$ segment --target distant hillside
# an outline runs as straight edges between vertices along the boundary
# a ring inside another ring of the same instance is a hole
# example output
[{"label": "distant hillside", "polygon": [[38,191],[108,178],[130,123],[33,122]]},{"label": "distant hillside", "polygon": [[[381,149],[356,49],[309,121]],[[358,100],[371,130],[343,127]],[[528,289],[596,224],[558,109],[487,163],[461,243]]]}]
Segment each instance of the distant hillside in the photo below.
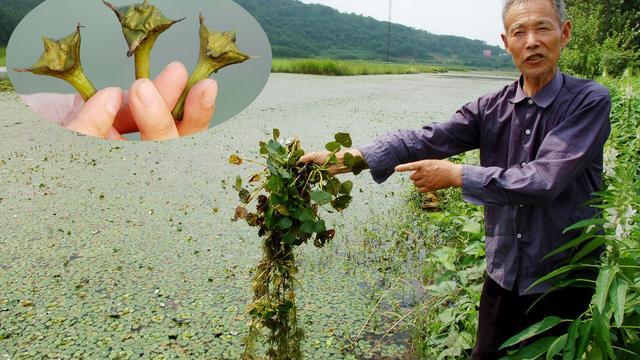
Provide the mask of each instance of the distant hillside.
[{"label": "distant hillside", "polygon": [[10,36],[14,29],[23,17],[32,9],[39,4],[43,2],[43,0],[0,0],[0,46],[6,47]]},{"label": "distant hillside", "polygon": [[[281,57],[309,57],[349,59],[387,60],[387,23],[359,15],[341,13],[330,7],[314,4],[306,4],[293,0],[234,0],[258,20],[268,35],[272,45],[274,56]],[[488,45],[484,42],[455,36],[435,35],[428,32],[392,23],[390,53],[391,61],[414,61],[450,65],[461,65],[475,67],[513,67],[510,56],[499,56],[506,53],[501,48]],[[488,58],[483,57],[483,50],[491,50],[493,56]]]},{"label": "distant hillside", "polygon": [[[341,13],[329,7],[315,4],[307,4],[294,0],[234,0],[258,20],[269,37],[275,57],[387,60],[387,23],[359,15]],[[487,45],[485,42],[456,36],[437,35],[398,24],[391,24],[390,60],[397,62],[419,62],[446,65],[491,68],[513,68],[511,58],[499,47]],[[6,46],[11,33],[22,17],[43,0],[0,0],[0,46]],[[488,58],[483,56],[483,50],[491,50],[492,56]]]}]

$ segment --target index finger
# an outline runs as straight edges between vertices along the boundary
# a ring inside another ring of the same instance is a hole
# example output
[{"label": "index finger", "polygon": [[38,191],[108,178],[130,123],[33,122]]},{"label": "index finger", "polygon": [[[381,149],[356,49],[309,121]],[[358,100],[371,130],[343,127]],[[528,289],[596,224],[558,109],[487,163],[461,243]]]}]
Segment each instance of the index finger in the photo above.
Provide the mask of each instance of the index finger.
[{"label": "index finger", "polygon": [[418,163],[414,162],[412,163],[408,163],[399,165],[395,167],[395,171],[398,172],[414,171],[419,169],[419,167]]}]

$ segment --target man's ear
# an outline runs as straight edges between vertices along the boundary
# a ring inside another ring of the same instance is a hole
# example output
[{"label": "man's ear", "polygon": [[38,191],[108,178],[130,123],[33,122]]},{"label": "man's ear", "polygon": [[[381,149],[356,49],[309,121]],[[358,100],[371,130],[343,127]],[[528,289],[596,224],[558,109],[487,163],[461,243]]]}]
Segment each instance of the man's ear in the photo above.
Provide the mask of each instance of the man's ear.
[{"label": "man's ear", "polygon": [[505,33],[501,33],[501,38],[503,42],[505,49],[508,52],[506,53],[510,53],[507,37]]},{"label": "man's ear", "polygon": [[563,47],[564,49],[570,40],[571,36],[572,25],[571,21],[567,21],[563,24],[562,31],[562,39]]}]

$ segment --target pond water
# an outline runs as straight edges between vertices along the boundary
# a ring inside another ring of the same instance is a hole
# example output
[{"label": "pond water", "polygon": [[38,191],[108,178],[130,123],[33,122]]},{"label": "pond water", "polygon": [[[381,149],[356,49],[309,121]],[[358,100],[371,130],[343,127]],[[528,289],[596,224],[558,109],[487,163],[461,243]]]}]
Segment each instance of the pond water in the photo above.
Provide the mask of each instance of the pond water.
[{"label": "pond water", "polygon": [[[256,156],[259,141],[266,139],[274,127],[280,128],[283,137],[298,136],[306,150],[320,149],[337,132],[350,132],[355,144],[362,144],[393,129],[418,127],[427,122],[446,120],[459,106],[510,82],[505,78],[424,75],[337,77],[273,74],[258,100],[235,118],[198,136],[166,142],[109,142],[77,135],[37,117],[12,93],[0,93],[0,330],[0,359],[43,358],[182,358],[239,359],[248,319],[244,313],[251,296],[251,268],[260,258],[260,240],[252,227],[230,221],[238,199],[232,187],[236,175],[250,176],[251,166],[236,167],[226,164],[230,153]],[[389,326],[376,303],[381,286],[373,269],[364,268],[351,260],[363,238],[363,224],[375,228],[388,212],[402,205],[400,194],[409,186],[405,176],[394,176],[383,185],[376,185],[366,172],[354,179],[354,202],[344,213],[327,215],[328,224],[337,226],[337,235],[332,245],[320,250],[308,245],[299,255],[301,288],[298,292],[300,323],[308,333],[303,348],[308,359],[401,358],[406,351],[408,336],[406,332],[381,336]],[[408,295],[403,303],[414,304],[416,295]],[[360,334],[360,341],[348,341]],[[417,284],[415,294],[423,294]]]}]

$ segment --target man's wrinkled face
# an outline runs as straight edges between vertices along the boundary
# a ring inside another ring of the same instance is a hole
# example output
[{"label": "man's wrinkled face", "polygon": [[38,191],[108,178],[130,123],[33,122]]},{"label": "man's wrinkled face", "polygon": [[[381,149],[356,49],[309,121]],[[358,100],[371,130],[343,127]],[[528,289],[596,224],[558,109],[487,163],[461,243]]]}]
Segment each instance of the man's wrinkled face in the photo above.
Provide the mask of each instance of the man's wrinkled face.
[{"label": "man's wrinkled face", "polygon": [[529,0],[524,2],[513,5],[507,12],[504,19],[505,31],[502,37],[505,47],[512,55],[515,65],[519,69],[526,79],[542,79],[549,80],[553,77],[562,49],[570,39],[571,31],[571,23],[567,21],[562,24],[556,14],[552,2],[548,0]]}]

